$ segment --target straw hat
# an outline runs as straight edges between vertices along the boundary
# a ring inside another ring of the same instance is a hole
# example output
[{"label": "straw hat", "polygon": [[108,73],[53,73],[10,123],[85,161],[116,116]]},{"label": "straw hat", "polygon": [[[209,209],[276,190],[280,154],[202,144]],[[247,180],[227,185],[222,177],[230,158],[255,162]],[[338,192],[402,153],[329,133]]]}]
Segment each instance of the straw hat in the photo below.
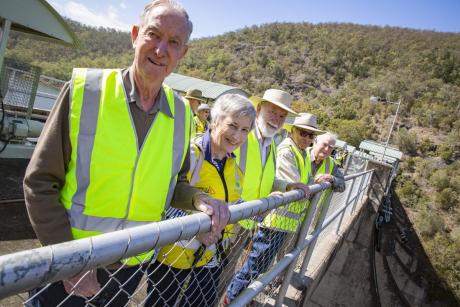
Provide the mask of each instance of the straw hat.
[{"label": "straw hat", "polygon": [[202,91],[197,89],[188,89],[186,93],[185,98],[195,99],[203,102],[205,101],[204,97],[202,95]]},{"label": "straw hat", "polygon": [[284,124],[284,128],[290,132],[294,126],[304,130],[307,130],[312,132],[315,134],[320,134],[325,132],[319,129],[318,128],[317,123],[317,119],[315,115],[308,113],[299,113],[299,116],[295,117],[293,123],[286,123]]},{"label": "straw hat", "polygon": [[260,103],[266,101],[271,103],[279,107],[293,115],[299,115],[291,109],[291,105],[294,98],[288,93],[284,91],[276,89],[269,89],[265,91],[265,92],[262,98],[257,96],[251,96],[250,99],[256,107]]}]

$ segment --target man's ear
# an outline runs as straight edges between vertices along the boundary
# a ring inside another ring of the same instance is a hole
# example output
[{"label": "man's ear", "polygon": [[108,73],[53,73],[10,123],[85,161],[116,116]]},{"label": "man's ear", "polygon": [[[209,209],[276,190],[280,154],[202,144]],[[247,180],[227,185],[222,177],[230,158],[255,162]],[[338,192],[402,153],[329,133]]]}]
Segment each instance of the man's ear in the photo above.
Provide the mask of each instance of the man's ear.
[{"label": "man's ear", "polygon": [[136,41],[138,37],[140,30],[139,26],[135,25],[134,24],[131,28],[131,39],[133,48],[135,48]]}]

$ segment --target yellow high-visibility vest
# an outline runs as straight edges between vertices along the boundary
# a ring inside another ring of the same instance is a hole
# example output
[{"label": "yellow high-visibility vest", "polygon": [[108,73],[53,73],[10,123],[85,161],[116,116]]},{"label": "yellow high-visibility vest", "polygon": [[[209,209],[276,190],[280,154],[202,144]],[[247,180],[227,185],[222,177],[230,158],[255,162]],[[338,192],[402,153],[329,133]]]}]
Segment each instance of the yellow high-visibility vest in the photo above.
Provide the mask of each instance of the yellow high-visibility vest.
[{"label": "yellow high-visibility vest", "polygon": [[209,126],[209,122],[207,120],[206,123],[202,123],[198,116],[194,116],[194,122],[196,129],[196,136],[204,134]]},{"label": "yellow high-visibility vest", "polygon": [[[238,163],[245,176],[243,188],[242,199],[248,201],[266,197],[271,193],[275,177],[275,166],[276,148],[273,140],[270,146],[270,151],[263,168],[260,148],[258,140],[254,130],[252,130],[248,135],[248,139],[240,148],[235,151]],[[239,221],[239,224],[246,229],[252,229],[256,226],[256,222],[250,219]]]},{"label": "yellow high-visibility vest", "polygon": [[[223,177],[219,174],[215,166],[204,159],[204,154],[201,143],[202,138],[198,137],[195,145],[191,145],[191,161],[197,161],[195,168],[189,172],[188,177],[192,185],[210,195],[211,197],[229,202],[234,202],[239,200],[242,192],[243,175],[234,158],[227,158],[224,166]],[[192,266],[199,267],[206,265],[213,257],[216,253],[216,244],[209,246],[199,255],[194,254],[201,247],[201,243],[195,239],[183,240],[166,246],[161,249],[157,256],[157,261],[175,268],[184,269],[190,269]],[[237,229],[237,225],[230,224],[226,226],[221,244],[224,250],[228,248],[231,240],[235,238],[235,233]],[[200,176],[193,176],[196,174]]]},{"label": "yellow high-visibility vest", "polygon": [[[185,158],[189,142],[190,124],[191,117],[190,110],[176,94],[168,87],[163,84],[163,91],[166,96],[173,118],[159,111],[142,146],[138,146],[138,140],[130,112],[123,85],[121,69],[74,69],[71,85],[70,127],[69,131],[72,150],[70,162],[66,171],[65,183],[60,192],[60,201],[67,210],[74,240],[162,220],[163,211],[168,207],[174,192],[177,177]],[[147,253],[142,256],[129,259],[128,264],[134,265],[152,255]]]},{"label": "yellow high-visibility vest", "polygon": [[[190,139],[193,139],[197,137],[196,133],[197,127],[196,129],[196,124],[195,120],[191,120],[191,126]],[[186,106],[191,109],[190,103],[188,99],[184,97],[182,97],[183,100]],[[192,111],[192,118],[194,117]]]},{"label": "yellow high-visibility vest", "polygon": [[[288,205],[275,209],[269,214],[265,218],[262,224],[265,227],[281,231],[296,232],[304,218],[305,212],[309,205],[309,201],[304,200],[302,201],[294,202]],[[295,158],[296,167],[301,175],[301,182],[307,184],[313,184],[314,179],[311,173],[311,152],[312,148],[308,148],[305,160],[297,147],[290,145],[289,147]],[[327,159],[323,160],[315,175],[326,174],[331,174],[335,165],[332,158],[328,157]]]}]

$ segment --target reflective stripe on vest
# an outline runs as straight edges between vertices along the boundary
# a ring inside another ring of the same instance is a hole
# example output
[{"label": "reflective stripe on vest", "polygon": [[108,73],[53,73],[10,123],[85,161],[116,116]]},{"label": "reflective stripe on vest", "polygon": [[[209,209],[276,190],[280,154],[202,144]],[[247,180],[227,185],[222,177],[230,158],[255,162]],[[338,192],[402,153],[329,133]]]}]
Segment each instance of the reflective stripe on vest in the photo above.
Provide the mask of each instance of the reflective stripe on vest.
[{"label": "reflective stripe on vest", "polygon": [[[274,210],[266,216],[262,224],[265,227],[281,231],[296,232],[304,218],[304,214],[309,205],[309,201],[304,200],[302,201],[298,201]],[[311,148],[307,149],[307,153],[304,161],[301,152],[294,146],[290,145],[289,147],[293,155],[297,160],[302,162],[296,165],[301,176],[302,183],[308,184],[312,184],[314,181],[311,171]],[[324,174],[331,174],[333,169],[330,165],[334,165],[331,158],[329,157],[325,160],[323,160],[315,175]],[[299,169],[299,165],[303,165],[304,169]]]},{"label": "reflective stripe on vest", "polygon": [[[202,139],[199,137],[196,145],[191,145],[191,160],[194,161],[195,169],[191,170],[188,175],[189,181],[194,173],[199,172],[199,176],[194,176],[193,182],[193,186],[209,194],[211,197],[229,202],[234,202],[239,200],[241,195],[242,181],[242,174],[233,158],[227,158],[225,163],[223,175],[224,179],[221,178],[214,165],[205,160],[203,151],[200,143]],[[189,269],[193,266],[198,267],[204,266],[213,258],[216,253],[216,245],[214,244],[207,247],[203,253],[199,255],[199,259],[195,259],[195,252],[201,247],[201,243],[194,238],[190,240],[183,240],[166,246],[160,249],[157,257],[157,261],[175,268],[182,269]],[[221,244],[225,251],[229,246],[231,241],[236,239],[237,225],[230,224],[226,226]]]},{"label": "reflective stripe on vest", "polygon": [[69,132],[72,150],[70,163],[66,172],[65,184],[60,192],[60,199],[67,210],[74,238],[77,239],[161,220],[163,212],[170,202],[175,188],[178,173],[183,163],[188,148],[190,125],[190,109],[183,102],[169,87],[163,85],[163,90],[174,118],[170,118],[162,112],[158,112],[142,145],[139,150],[136,132],[123,85],[121,70],[99,69],[74,69],[71,83],[70,126]]},{"label": "reflective stripe on vest", "polygon": [[[242,199],[248,201],[267,197],[271,192],[275,177],[275,166],[276,148],[273,140],[270,146],[270,151],[263,168],[262,167],[262,162],[260,146],[254,130],[252,130],[248,135],[247,141],[238,149],[235,152],[239,166],[245,176],[243,188]],[[253,229],[257,223],[253,220],[247,219],[239,222],[241,226],[247,229]]]}]

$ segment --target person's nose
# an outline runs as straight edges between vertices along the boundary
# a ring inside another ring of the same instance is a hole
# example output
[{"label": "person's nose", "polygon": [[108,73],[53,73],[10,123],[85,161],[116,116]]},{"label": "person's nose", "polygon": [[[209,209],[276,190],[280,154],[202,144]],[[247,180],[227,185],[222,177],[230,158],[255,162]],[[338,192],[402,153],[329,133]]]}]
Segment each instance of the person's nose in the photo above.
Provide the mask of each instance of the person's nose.
[{"label": "person's nose", "polygon": [[163,57],[167,54],[167,50],[168,44],[166,40],[163,39],[159,41],[157,46],[155,50],[157,56],[159,57]]}]

